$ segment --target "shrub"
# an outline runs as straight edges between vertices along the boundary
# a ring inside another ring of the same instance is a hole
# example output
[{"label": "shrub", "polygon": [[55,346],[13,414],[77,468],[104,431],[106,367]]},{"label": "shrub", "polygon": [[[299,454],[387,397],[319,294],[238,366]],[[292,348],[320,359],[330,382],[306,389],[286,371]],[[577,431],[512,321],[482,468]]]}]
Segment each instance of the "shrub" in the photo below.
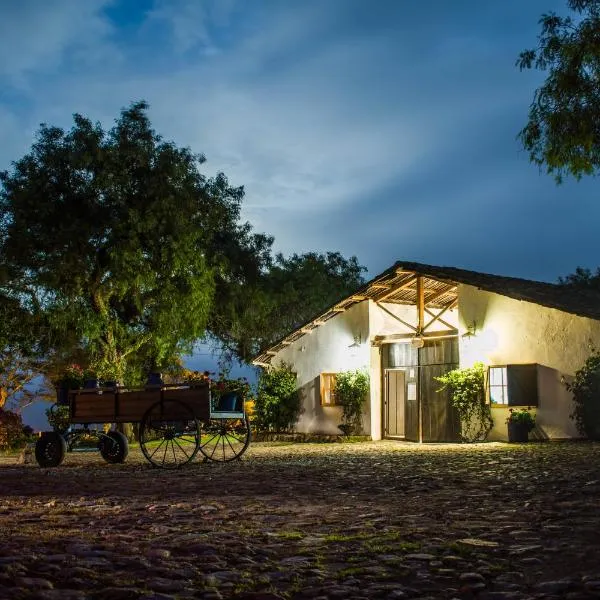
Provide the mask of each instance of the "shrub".
[{"label": "shrub", "polygon": [[574,408],[570,418],[574,420],[579,433],[592,440],[600,440],[600,351],[594,349],[582,367],[575,374],[573,382],[566,384],[569,391],[573,393]]},{"label": "shrub", "polygon": [[0,408],[0,450],[9,450],[21,447],[25,445],[32,433],[31,428],[23,426],[22,420],[20,415],[10,411]]},{"label": "shrub", "polygon": [[369,376],[367,372],[360,370],[337,373],[334,391],[336,402],[342,406],[342,416],[343,422],[340,428],[347,435],[358,434],[362,429],[362,415],[364,402],[369,391],[370,385]]},{"label": "shrub", "polygon": [[435,379],[443,384],[439,391],[447,389],[450,391],[452,405],[457,411],[461,425],[461,431],[460,435],[463,442],[475,442],[485,440],[493,426],[490,406],[486,403],[485,384],[485,364],[478,362],[471,367],[453,370]]},{"label": "shrub", "polygon": [[293,430],[301,411],[300,394],[296,387],[297,377],[289,364],[283,363],[278,367],[263,371],[259,377],[257,398],[254,407],[256,428],[261,431],[287,432]]},{"label": "shrub", "polygon": [[63,434],[68,429],[69,425],[69,406],[64,406],[52,405],[50,408],[45,410],[45,413],[49,424],[55,432]]}]

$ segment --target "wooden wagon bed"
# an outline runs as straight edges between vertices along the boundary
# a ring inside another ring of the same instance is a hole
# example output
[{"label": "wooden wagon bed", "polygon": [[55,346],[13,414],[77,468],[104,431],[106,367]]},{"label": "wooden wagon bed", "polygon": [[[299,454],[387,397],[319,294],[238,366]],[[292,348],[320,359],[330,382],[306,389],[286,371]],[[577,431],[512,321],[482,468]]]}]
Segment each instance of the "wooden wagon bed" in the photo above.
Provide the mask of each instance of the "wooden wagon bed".
[{"label": "wooden wagon bed", "polygon": [[98,388],[73,390],[68,393],[70,422],[76,424],[139,422],[151,406],[160,401],[174,400],[178,402],[166,402],[161,416],[169,420],[189,419],[189,407],[199,421],[207,421],[210,417],[210,394],[208,383],[191,386],[178,385],[164,385],[141,388]]}]

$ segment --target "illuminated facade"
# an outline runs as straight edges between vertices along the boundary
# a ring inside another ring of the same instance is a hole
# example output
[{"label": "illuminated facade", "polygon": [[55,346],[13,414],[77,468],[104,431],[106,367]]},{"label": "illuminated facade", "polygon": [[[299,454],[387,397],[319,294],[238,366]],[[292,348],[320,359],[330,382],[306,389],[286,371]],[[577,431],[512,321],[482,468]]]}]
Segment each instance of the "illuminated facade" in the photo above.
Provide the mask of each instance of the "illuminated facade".
[{"label": "illuminated facade", "polygon": [[487,388],[495,424],[488,440],[506,440],[505,418],[511,406],[535,406],[538,426],[532,436],[553,439],[576,437],[578,433],[569,417],[573,403],[565,385],[588,357],[591,347],[600,347],[600,296],[593,293],[576,292],[557,285],[414,263],[399,262],[315,319],[294,331],[257,357],[253,363],[266,368],[284,362],[291,364],[297,373],[303,402],[303,411],[297,424],[298,432],[336,434],[341,420],[341,410],[331,393],[336,373],[359,368],[369,371],[371,386],[363,417],[363,432],[376,440],[384,437],[426,442],[457,441],[460,426],[446,393],[439,391],[440,385],[435,378],[451,369],[481,361],[488,367]]}]

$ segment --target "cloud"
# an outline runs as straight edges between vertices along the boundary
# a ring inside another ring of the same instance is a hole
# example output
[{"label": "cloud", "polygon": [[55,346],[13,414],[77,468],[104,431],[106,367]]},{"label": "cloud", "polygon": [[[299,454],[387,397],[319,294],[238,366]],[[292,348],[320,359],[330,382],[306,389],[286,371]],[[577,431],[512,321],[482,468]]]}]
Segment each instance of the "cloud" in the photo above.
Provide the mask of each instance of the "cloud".
[{"label": "cloud", "polygon": [[108,21],[102,14],[102,10],[110,4],[112,0],[54,0],[50,2],[43,0],[21,0],[11,3],[10,10],[4,9],[0,23],[0,78],[4,77],[14,84],[23,85],[25,75],[39,74],[48,75],[49,71],[55,71],[68,60],[77,59],[86,62],[98,58],[97,52],[98,46],[104,43],[111,32],[111,27]]},{"label": "cloud", "polygon": [[237,0],[156,0],[152,9],[147,16],[147,25],[166,26],[177,52],[186,52],[196,47],[200,47],[204,53],[210,54],[218,52],[218,41],[214,30],[227,27]]},{"label": "cloud", "polygon": [[[554,211],[573,194],[592,197],[590,186],[555,189],[552,181],[539,177],[514,139],[525,120],[536,77],[518,72],[513,63],[518,51],[532,43],[536,22],[548,1],[494,5],[437,2],[434,9],[383,0],[376,9],[357,0],[303,3],[181,0],[158,0],[129,37],[107,18],[107,1],[73,2],[57,0],[58,12],[36,46],[35,32],[21,12],[10,18],[25,50],[21,64],[10,64],[10,78],[19,73],[36,87],[11,91],[14,97],[0,105],[0,123],[9,143],[0,146],[0,166],[20,155],[39,120],[70,127],[70,114],[77,111],[110,126],[121,108],[140,98],[150,101],[152,123],[164,137],[208,155],[205,172],[225,171],[234,185],[246,185],[243,213],[257,229],[276,235],[276,248],[286,253],[328,249],[356,255],[376,273],[401,258],[451,264],[515,274],[565,273],[559,264],[580,263],[584,252],[600,251],[594,242],[577,245],[576,222],[582,239],[588,240],[597,210],[592,202],[586,205],[587,217],[578,209],[568,227],[569,249],[556,249],[561,220],[547,216],[547,197]],[[72,69],[74,58],[88,47],[90,56]],[[93,59],[116,52],[116,61]],[[78,31],[66,13],[73,7]]]}]

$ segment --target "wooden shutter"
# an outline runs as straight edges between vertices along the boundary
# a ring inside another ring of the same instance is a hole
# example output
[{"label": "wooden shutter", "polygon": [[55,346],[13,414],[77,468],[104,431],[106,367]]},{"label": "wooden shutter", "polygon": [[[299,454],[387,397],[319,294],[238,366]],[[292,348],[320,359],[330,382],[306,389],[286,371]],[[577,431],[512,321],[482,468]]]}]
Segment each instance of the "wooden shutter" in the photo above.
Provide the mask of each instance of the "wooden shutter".
[{"label": "wooden shutter", "polygon": [[525,365],[507,365],[508,406],[538,406],[537,364],[529,364]]}]

